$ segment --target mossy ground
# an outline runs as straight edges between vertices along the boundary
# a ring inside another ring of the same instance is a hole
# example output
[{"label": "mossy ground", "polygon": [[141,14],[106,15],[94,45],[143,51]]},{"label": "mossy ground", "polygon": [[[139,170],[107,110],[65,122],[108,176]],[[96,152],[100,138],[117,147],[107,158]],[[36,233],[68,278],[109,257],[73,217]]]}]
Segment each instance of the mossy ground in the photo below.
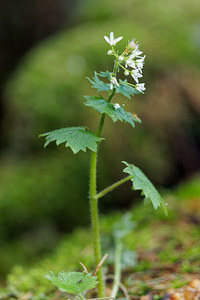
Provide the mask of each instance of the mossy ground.
[{"label": "mossy ground", "polygon": [[[137,206],[131,210],[135,223],[135,227],[131,233],[127,236],[124,242],[128,249],[136,251],[138,259],[135,267],[123,269],[122,281],[132,299],[139,299],[140,296],[150,292],[154,295],[154,299],[161,299],[168,289],[181,287],[192,279],[199,277],[200,245],[199,239],[200,233],[200,204],[199,200],[200,196],[200,178],[196,177],[188,183],[182,184],[179,188],[172,192],[168,192],[165,197],[165,201],[168,202],[169,216],[165,217],[161,211],[154,212],[150,206]],[[8,277],[8,284],[6,288],[2,289],[1,294],[3,299],[13,299],[11,298],[36,300],[43,299],[53,299],[56,295],[56,290],[48,281],[44,276],[49,270],[53,270],[57,272],[61,270],[80,270],[79,261],[82,261],[90,271],[94,269],[91,243],[90,230],[86,229],[78,229],[73,233],[65,237],[62,242],[53,253],[36,264],[30,269],[16,266]],[[120,218],[122,213],[117,212],[102,218],[101,226],[104,237],[111,234],[114,223]],[[107,274],[113,274],[113,267],[105,267]],[[112,281],[108,280],[107,286],[109,291],[112,285]],[[25,295],[26,298],[21,298]]]}]

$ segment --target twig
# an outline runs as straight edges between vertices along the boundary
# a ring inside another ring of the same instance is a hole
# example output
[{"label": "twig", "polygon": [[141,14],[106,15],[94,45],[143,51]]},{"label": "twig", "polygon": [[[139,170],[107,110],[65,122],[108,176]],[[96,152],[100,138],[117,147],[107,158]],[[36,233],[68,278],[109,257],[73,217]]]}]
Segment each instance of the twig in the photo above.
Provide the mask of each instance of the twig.
[{"label": "twig", "polygon": [[[120,288],[124,294],[127,299],[130,299],[130,296],[127,289],[124,284],[121,283],[123,282],[119,282],[118,284]],[[107,274],[106,279],[113,279],[114,281],[115,276],[113,275],[108,275]],[[112,296],[109,298],[114,298]]]},{"label": "twig", "polygon": [[96,274],[99,270],[102,265],[108,256],[108,253],[106,253],[101,260],[97,266],[95,270],[92,275],[93,276],[97,275]]},{"label": "twig", "polygon": [[88,271],[85,265],[81,262],[79,262],[81,266],[82,266],[84,270],[83,273],[86,273],[87,275]]},{"label": "twig", "polygon": [[116,241],[116,245],[114,267],[114,279],[113,286],[112,290],[111,297],[116,298],[118,292],[119,286],[120,281],[121,283],[121,268],[122,250],[123,246],[121,241]]}]

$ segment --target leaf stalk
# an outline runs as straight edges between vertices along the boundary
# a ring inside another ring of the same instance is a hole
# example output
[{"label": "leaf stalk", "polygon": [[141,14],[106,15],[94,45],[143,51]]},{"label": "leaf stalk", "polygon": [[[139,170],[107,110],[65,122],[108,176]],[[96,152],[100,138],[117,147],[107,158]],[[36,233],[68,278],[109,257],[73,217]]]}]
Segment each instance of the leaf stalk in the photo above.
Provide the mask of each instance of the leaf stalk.
[{"label": "leaf stalk", "polygon": [[112,191],[116,188],[120,186],[122,184],[126,182],[131,179],[132,179],[133,176],[129,175],[131,176],[128,176],[120,180],[115,183],[104,189],[96,195],[96,198],[97,200],[101,198],[108,193]]}]

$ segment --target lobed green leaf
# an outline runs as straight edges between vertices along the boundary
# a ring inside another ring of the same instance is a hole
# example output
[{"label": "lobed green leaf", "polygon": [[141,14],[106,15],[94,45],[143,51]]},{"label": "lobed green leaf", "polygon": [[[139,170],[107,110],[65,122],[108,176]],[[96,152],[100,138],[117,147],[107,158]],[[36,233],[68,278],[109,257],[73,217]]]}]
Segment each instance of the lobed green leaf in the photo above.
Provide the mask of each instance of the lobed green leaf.
[{"label": "lobed green leaf", "polygon": [[61,271],[60,273],[56,274],[52,271],[47,275],[45,277],[50,280],[52,284],[59,288],[62,291],[64,291],[68,293],[77,294],[81,294],[86,291],[95,288],[98,282],[96,276],[92,276],[92,274],[88,273],[86,274],[82,272],[67,272]]},{"label": "lobed green leaf", "polygon": [[145,197],[147,199],[151,200],[151,201],[153,205],[154,209],[157,209],[159,207],[163,207],[165,214],[167,214],[166,206],[164,201],[163,199],[152,183],[149,180],[146,176],[139,168],[132,164],[126,163],[128,162],[123,161],[123,162],[127,167],[122,171],[126,173],[127,173],[132,176],[133,176],[131,180],[133,184],[132,187],[135,190],[142,190],[142,193]]},{"label": "lobed green leaf", "polygon": [[120,93],[122,94],[126,97],[130,99],[131,99],[131,95],[132,96],[135,94],[140,94],[142,93],[137,90],[132,86],[128,84],[127,80],[119,80],[119,86],[117,86],[116,91],[116,93]]},{"label": "lobed green leaf", "polygon": [[66,127],[68,128],[64,128],[45,133],[42,134],[38,137],[46,137],[46,141],[44,145],[45,148],[50,142],[55,141],[57,146],[61,144],[62,143],[66,143],[65,145],[66,147],[70,147],[74,154],[78,153],[81,150],[85,152],[87,147],[88,148],[95,152],[97,151],[97,147],[98,143],[99,142],[104,139],[99,137],[94,133],[90,131],[87,130],[87,127]]},{"label": "lobed green leaf", "polygon": [[108,71],[103,71],[105,72],[101,71],[100,73],[96,73],[101,77],[107,77],[110,81],[111,75],[112,74]]},{"label": "lobed green leaf", "polygon": [[[110,84],[106,83],[105,83],[101,80],[99,78],[97,73],[95,71],[94,75],[93,80],[87,77],[88,80],[92,83],[92,87],[97,89],[98,92],[103,91],[109,91],[110,89]],[[103,77],[105,77],[104,75]]]},{"label": "lobed green leaf", "polygon": [[103,98],[102,96],[96,97],[89,96],[85,96],[85,97],[87,100],[84,104],[87,106],[91,107],[100,112],[101,113],[105,113],[110,117],[112,118],[113,122],[115,122],[118,120],[122,121],[120,122],[125,122],[129,123],[132,127],[135,127],[135,122],[137,122],[141,123],[141,120],[134,114],[130,112],[126,112],[122,106],[116,109],[114,104],[110,103]]}]

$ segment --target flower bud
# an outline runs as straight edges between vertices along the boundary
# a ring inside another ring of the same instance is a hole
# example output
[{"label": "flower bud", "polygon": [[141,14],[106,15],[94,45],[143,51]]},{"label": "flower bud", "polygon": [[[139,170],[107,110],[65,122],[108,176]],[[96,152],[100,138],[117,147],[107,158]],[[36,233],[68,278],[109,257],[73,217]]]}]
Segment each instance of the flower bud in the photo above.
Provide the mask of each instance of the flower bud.
[{"label": "flower bud", "polygon": [[132,41],[128,44],[128,48],[131,49],[135,49],[136,48],[136,44],[134,39],[132,39]]},{"label": "flower bud", "polygon": [[124,73],[125,76],[128,76],[129,75],[129,71],[127,69]]},{"label": "flower bud", "polygon": [[106,53],[109,55],[112,55],[112,50],[110,50]]},{"label": "flower bud", "polygon": [[115,110],[119,109],[121,107],[120,104],[116,103],[114,105]]}]

